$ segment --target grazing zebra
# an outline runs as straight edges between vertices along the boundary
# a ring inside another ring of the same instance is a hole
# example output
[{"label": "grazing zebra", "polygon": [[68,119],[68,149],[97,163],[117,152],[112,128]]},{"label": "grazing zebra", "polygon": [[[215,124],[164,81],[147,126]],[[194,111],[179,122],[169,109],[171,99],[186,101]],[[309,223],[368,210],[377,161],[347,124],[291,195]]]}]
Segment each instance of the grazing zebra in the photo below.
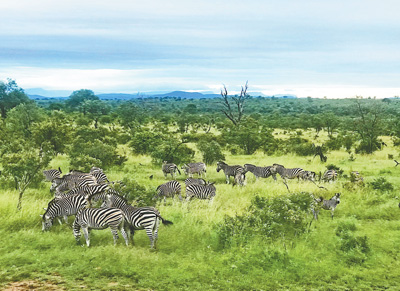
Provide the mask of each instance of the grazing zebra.
[{"label": "grazing zebra", "polygon": [[331,216],[333,220],[334,212],[334,211],[336,207],[340,202],[340,197],[341,193],[335,193],[335,194],[331,199],[327,200],[326,200],[321,197],[315,200],[316,203],[317,201],[318,207],[317,209],[312,209],[314,216],[314,217],[317,221],[318,217],[320,207],[321,208],[325,210],[331,210]]},{"label": "grazing zebra", "polygon": [[64,193],[60,191],[56,191],[55,194],[55,198],[59,199],[62,198],[70,196],[75,195],[85,196],[103,192],[110,188],[108,184],[97,184],[95,185],[86,185],[72,189],[66,193]]},{"label": "grazing zebra", "polygon": [[193,174],[197,174],[201,177],[204,172],[204,176],[206,176],[206,166],[204,163],[200,162],[196,163],[193,163],[185,164],[180,168],[183,169],[186,175],[189,175],[189,177],[193,177]]},{"label": "grazing zebra", "polygon": [[166,197],[173,197],[177,193],[180,200],[181,201],[182,201],[181,190],[181,186],[179,182],[175,180],[173,180],[158,186],[156,190],[158,192],[157,193],[154,197],[154,199],[156,199],[161,196],[165,197],[164,198],[164,205],[166,202]]},{"label": "grazing zebra", "polygon": [[[79,209],[86,206],[87,204],[85,197],[79,195],[75,195],[59,199],[54,199],[49,202],[45,214],[41,215],[42,219],[42,232],[50,229],[53,223],[54,218],[64,217],[65,223],[68,223],[68,216],[75,215]],[[61,221],[59,220],[59,221],[61,225]]]},{"label": "grazing zebra", "polygon": [[167,174],[171,174],[173,180],[176,173],[177,170],[180,176],[181,173],[176,164],[172,163],[167,163],[167,161],[164,161],[162,166],[162,170],[166,180],[167,178]]},{"label": "grazing zebra", "polygon": [[206,181],[204,179],[186,178],[184,182],[186,186],[194,184],[199,185],[206,185]]},{"label": "grazing zebra", "polygon": [[159,220],[161,220],[163,224],[168,225],[173,223],[165,219],[161,216],[158,210],[153,207],[134,207],[128,203],[126,199],[118,195],[114,194],[107,194],[104,202],[102,206],[111,207],[121,209],[124,214],[129,225],[128,232],[130,232],[130,236],[133,244],[133,238],[135,230],[140,230],[145,229],[146,233],[149,238],[150,242],[150,248],[155,248],[158,236]]},{"label": "grazing zebra", "polygon": [[58,190],[60,192],[67,191],[77,187],[80,187],[86,185],[93,185],[97,184],[97,182],[96,178],[89,174],[81,173],[83,174],[67,174],[60,178],[54,178],[52,182],[52,187],[51,185],[50,191]]},{"label": "grazing zebra", "polygon": [[80,230],[82,228],[86,241],[87,246],[90,247],[90,240],[89,233],[91,229],[104,229],[110,227],[114,240],[114,245],[116,245],[118,238],[118,230],[120,230],[125,240],[126,245],[128,245],[128,238],[124,228],[126,222],[124,213],[120,209],[114,208],[81,208],[78,212],[74,221],[73,226],[73,232],[76,240],[79,245],[81,233]]},{"label": "grazing zebra", "polygon": [[108,183],[110,182],[105,174],[101,168],[96,167],[92,167],[89,173],[94,176],[99,184],[102,183]]},{"label": "grazing zebra", "polygon": [[363,177],[361,175],[358,171],[352,171],[350,174],[350,179],[352,182],[362,184],[364,181]]},{"label": "grazing zebra", "polygon": [[214,185],[214,183],[211,183],[207,185],[197,185],[193,184],[189,185],[186,186],[186,200],[188,201],[192,198],[194,197],[200,199],[209,199],[211,203],[216,194],[216,189]]},{"label": "grazing zebra", "polygon": [[275,181],[276,179],[276,174],[274,174],[271,172],[271,168],[272,166],[263,167],[259,167],[251,164],[245,164],[244,167],[244,173],[250,172],[253,173],[256,178],[257,179],[261,177],[262,178],[267,178],[271,176],[272,176]]},{"label": "grazing zebra", "polygon": [[56,169],[44,170],[43,173],[46,179],[46,180],[51,181],[56,178],[60,178],[60,177],[62,173],[60,166],[58,169]]},{"label": "grazing zebra", "polygon": [[301,175],[303,175],[304,170],[300,168],[286,168],[282,165],[278,164],[273,164],[273,166],[271,168],[272,173],[278,173],[281,177],[283,179],[292,179],[297,178],[299,179]]},{"label": "grazing zebra", "polygon": [[244,185],[245,175],[245,170],[242,166],[238,165],[228,166],[225,162],[219,161],[217,164],[217,172],[221,171],[222,169],[226,177],[226,183],[229,184],[229,178],[230,176],[234,177],[235,183],[237,183],[240,185]]},{"label": "grazing zebra", "polygon": [[338,179],[337,178],[338,174],[336,170],[330,169],[332,170],[327,170],[323,175],[321,179],[323,180],[321,181],[328,182],[333,182]]},{"label": "grazing zebra", "polygon": [[303,179],[301,180],[310,181],[315,181],[316,173],[312,171],[304,171],[299,174],[299,178]]}]

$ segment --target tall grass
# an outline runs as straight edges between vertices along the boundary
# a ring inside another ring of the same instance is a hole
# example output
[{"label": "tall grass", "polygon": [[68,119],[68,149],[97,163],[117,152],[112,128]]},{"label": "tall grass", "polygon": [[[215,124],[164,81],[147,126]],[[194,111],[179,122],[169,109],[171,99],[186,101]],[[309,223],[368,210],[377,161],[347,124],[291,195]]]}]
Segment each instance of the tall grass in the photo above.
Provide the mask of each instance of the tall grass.
[{"label": "tall grass", "polygon": [[[328,155],[328,164],[332,163],[342,168],[347,175],[353,170],[358,170],[364,176],[365,186],[345,187],[348,181],[343,178],[332,184],[324,184],[327,190],[321,189],[309,182],[288,181],[291,193],[306,191],[328,199],[337,191],[343,194],[332,221],[329,211],[321,210],[318,221],[314,221],[307,232],[299,237],[270,239],[257,234],[245,244],[238,244],[228,248],[220,248],[217,227],[228,216],[233,217],[246,214],[246,210],[255,196],[270,198],[280,197],[289,193],[280,178],[275,182],[272,178],[256,180],[250,172],[247,176],[247,185],[243,187],[226,185],[224,174],[215,172],[215,167],[209,165],[206,179],[216,182],[217,194],[213,202],[195,200],[181,203],[178,199],[169,199],[166,206],[160,202],[156,205],[164,218],[173,221],[173,226],[160,226],[157,252],[149,249],[149,241],[144,231],[136,231],[135,244],[126,247],[121,239],[115,247],[109,230],[94,230],[91,234],[91,247],[87,248],[76,244],[70,226],[55,224],[49,232],[42,233],[40,216],[51,197],[48,183],[44,183],[40,189],[28,189],[24,197],[22,211],[16,212],[18,192],[10,190],[1,190],[0,195],[0,281],[3,287],[9,282],[26,280],[49,281],[69,290],[80,289],[101,289],[208,290],[373,290],[389,288],[395,290],[400,288],[399,247],[400,215],[398,194],[400,179],[400,168],[394,168],[393,161],[387,159],[387,154],[396,151],[390,147],[370,156],[356,156],[356,161],[349,161],[347,152],[335,151]],[[165,180],[160,168],[151,164],[151,157],[130,155],[127,163],[120,168],[110,169],[107,173],[111,180],[120,180],[126,177],[134,180],[148,189],[154,189]],[[281,156],[268,156],[260,153],[250,156],[233,156],[226,154],[228,164],[252,163],[263,166],[277,162],[289,167],[300,167],[317,172],[324,172],[325,166],[316,158],[289,155]],[[395,186],[393,191],[383,192],[372,189],[367,183],[381,176]],[[61,167],[64,172],[69,171],[69,161],[63,156],[58,156],[50,165],[54,168]],[[186,178],[182,175],[177,178],[182,182]]]}]

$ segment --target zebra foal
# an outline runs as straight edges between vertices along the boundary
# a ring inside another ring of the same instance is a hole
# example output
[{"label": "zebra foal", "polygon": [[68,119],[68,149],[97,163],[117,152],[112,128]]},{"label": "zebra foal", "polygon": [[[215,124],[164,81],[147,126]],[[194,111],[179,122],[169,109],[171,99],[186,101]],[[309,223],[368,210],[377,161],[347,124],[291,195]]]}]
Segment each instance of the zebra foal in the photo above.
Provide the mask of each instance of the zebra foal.
[{"label": "zebra foal", "polygon": [[340,202],[340,199],[341,193],[335,193],[335,194],[331,199],[327,200],[323,199],[322,197],[315,199],[316,204],[317,202],[317,207],[312,209],[313,214],[315,219],[318,220],[318,215],[321,208],[325,210],[330,210],[332,219],[333,220],[334,215],[334,211],[336,207]]},{"label": "zebra foal", "polygon": [[86,243],[89,248],[90,244],[90,229],[104,229],[110,227],[113,237],[114,241],[114,245],[116,245],[118,238],[118,231],[119,229],[124,239],[127,246],[128,246],[128,238],[124,228],[126,222],[124,213],[120,209],[114,208],[82,208],[77,214],[73,224],[73,233],[78,244],[80,243],[81,232],[80,229],[82,229],[85,237]]},{"label": "zebra foal", "polygon": [[186,175],[189,175],[189,177],[193,177],[193,174],[197,174],[201,177],[204,172],[204,176],[206,176],[206,166],[204,163],[200,162],[196,163],[193,163],[185,164],[180,168],[183,169]]}]

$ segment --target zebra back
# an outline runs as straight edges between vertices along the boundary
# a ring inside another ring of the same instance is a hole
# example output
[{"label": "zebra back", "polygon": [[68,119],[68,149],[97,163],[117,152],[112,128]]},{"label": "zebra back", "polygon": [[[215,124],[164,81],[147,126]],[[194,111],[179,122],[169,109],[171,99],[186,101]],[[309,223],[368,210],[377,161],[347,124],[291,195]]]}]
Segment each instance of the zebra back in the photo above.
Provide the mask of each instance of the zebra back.
[{"label": "zebra back", "polygon": [[186,187],[186,199],[189,200],[194,197],[200,199],[208,199],[212,200],[215,197],[216,193],[216,189],[214,185],[214,183],[212,183],[208,185],[198,185],[194,184],[188,185]]},{"label": "zebra back", "polygon": [[245,164],[244,167],[244,173],[251,172],[256,178],[260,177],[263,178],[267,178],[271,176],[274,176],[275,180],[276,178],[274,174],[273,174],[271,170],[272,166],[263,167],[259,167],[251,164]]},{"label": "zebra back", "polygon": [[299,178],[303,173],[305,171],[301,168],[286,168],[282,165],[278,164],[273,164],[273,165],[271,168],[272,172],[276,174],[277,173],[284,179],[288,178],[289,179]]},{"label": "zebra back", "polygon": [[46,180],[51,181],[56,178],[60,178],[62,173],[60,166],[58,169],[54,169],[44,170],[43,173],[46,179]]},{"label": "zebra back", "polygon": [[192,184],[202,185],[206,185],[206,181],[203,179],[187,178],[184,182],[186,186]]},{"label": "zebra back", "polygon": [[322,180],[326,182],[335,181],[337,179],[337,175],[338,175],[336,171],[336,170],[331,169],[333,170],[327,170],[323,175]]}]

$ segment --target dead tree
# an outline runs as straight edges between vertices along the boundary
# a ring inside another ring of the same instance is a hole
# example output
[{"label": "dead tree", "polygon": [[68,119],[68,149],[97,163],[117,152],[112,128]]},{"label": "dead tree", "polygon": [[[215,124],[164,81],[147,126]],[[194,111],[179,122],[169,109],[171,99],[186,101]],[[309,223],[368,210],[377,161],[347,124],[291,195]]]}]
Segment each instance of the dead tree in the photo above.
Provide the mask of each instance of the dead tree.
[{"label": "dead tree", "polygon": [[225,85],[224,86],[223,90],[221,90],[221,98],[222,96],[221,104],[225,107],[221,110],[225,115],[235,126],[238,126],[243,117],[244,111],[244,105],[245,101],[248,97],[247,92],[248,87],[248,83],[247,81],[244,87],[242,87],[241,92],[239,96],[235,95],[236,96],[229,96]]},{"label": "dead tree", "polygon": [[313,144],[314,153],[315,153],[313,158],[316,158],[314,157],[318,156],[320,157],[320,161],[322,162],[326,162],[327,160],[327,155],[326,157],[323,153],[323,147],[321,146],[315,146],[315,144]]}]

